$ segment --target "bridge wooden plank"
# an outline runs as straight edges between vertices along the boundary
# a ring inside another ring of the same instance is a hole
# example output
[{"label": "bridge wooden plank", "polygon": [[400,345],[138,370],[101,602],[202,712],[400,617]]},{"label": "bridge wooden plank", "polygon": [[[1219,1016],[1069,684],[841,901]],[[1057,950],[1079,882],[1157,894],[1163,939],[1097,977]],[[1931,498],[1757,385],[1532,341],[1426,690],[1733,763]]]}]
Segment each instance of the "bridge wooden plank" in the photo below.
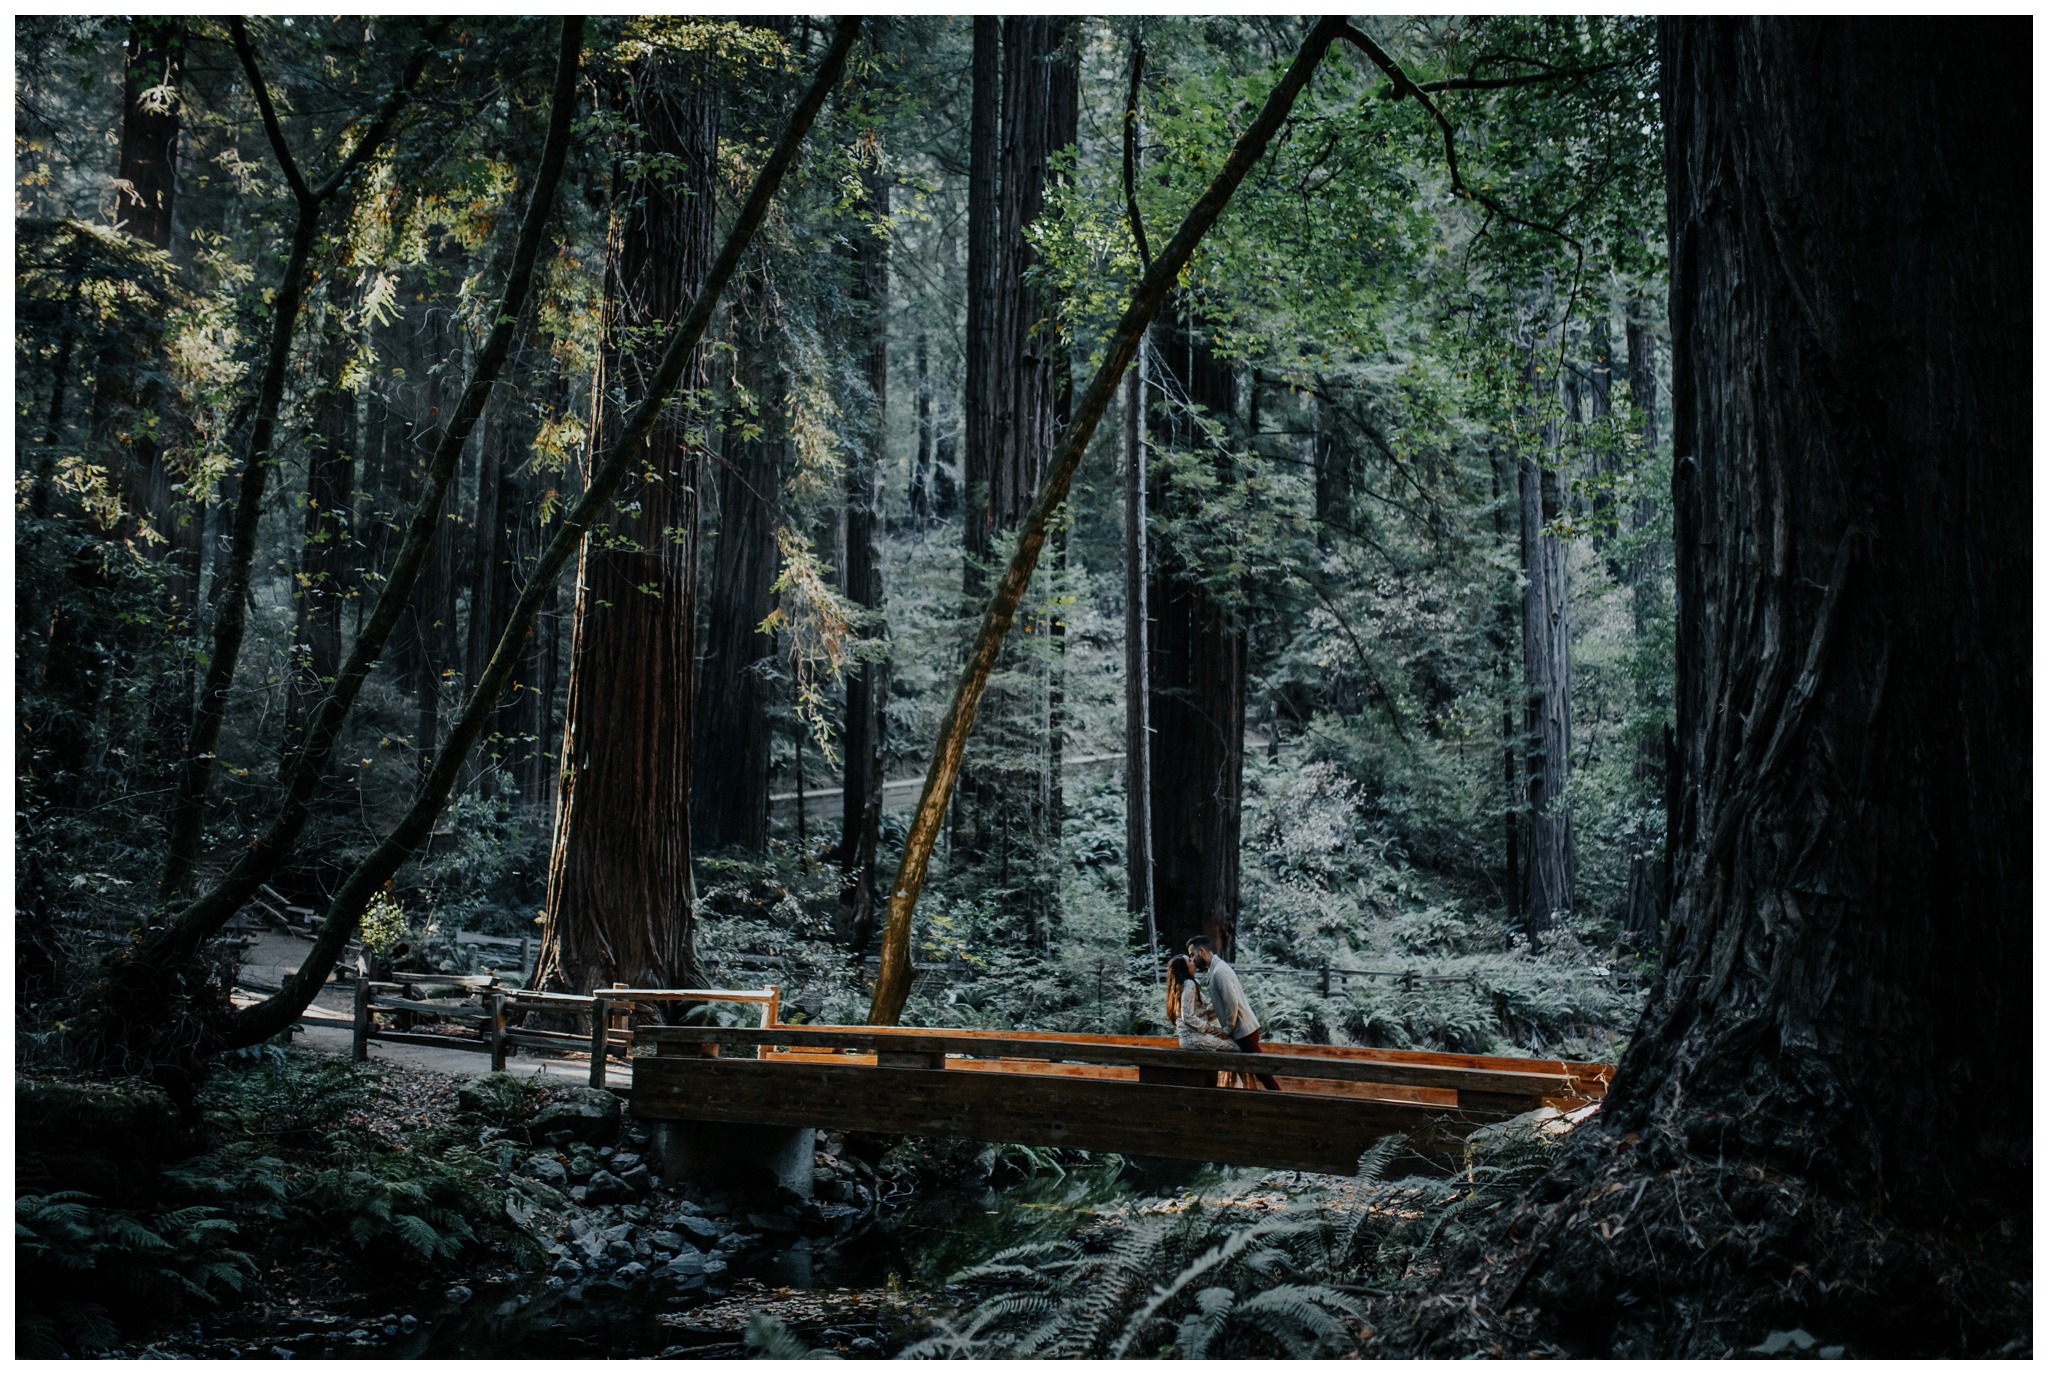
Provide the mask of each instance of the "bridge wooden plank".
[{"label": "bridge wooden plank", "polygon": [[1078,1062],[1135,1065],[1142,1070],[1284,1074],[1293,1077],[1447,1089],[1517,1097],[1529,1108],[1544,1098],[1576,1098],[1572,1081],[1558,1069],[1540,1074],[1520,1071],[1347,1058],[1213,1052],[1103,1043],[1094,1039],[1010,1040],[991,1037],[960,1037],[947,1030],[907,1033],[866,1028],[777,1027],[773,1028],[645,1027],[637,1033],[636,1050],[657,1055],[705,1043],[762,1046],[780,1045],[877,1051],[892,1059],[902,1055],[972,1054],[982,1058],[1069,1060]]},{"label": "bridge wooden plank", "polygon": [[1506,1115],[1310,1094],[1178,1087],[1105,1079],[885,1068],[797,1061],[643,1056],[634,1061],[632,1112],[644,1119],[748,1123],[923,1134],[1348,1174],[1364,1151],[1387,1134],[1402,1133],[1416,1153],[1439,1160],[1460,1158],[1463,1132]]},{"label": "bridge wooden plank", "polygon": [[[1461,1053],[1299,1043],[1267,1042],[1264,1052],[1322,1058],[1544,1074],[1563,1074],[1572,1080],[1577,1097],[1602,1098],[1614,1067],[1600,1063],[1524,1057],[1479,1056]],[[1049,1041],[1178,1050],[1178,1042],[1170,1037],[991,1029],[808,1025],[805,1030],[862,1032],[878,1036],[912,1036],[940,1034],[951,1037],[1016,1041]]]},{"label": "bridge wooden plank", "polygon": [[[1459,1106],[1459,1096],[1456,1090],[1290,1077],[1275,1076],[1283,1091],[1451,1108]],[[1140,1071],[1134,1066],[1053,1062],[1042,1060],[987,1060],[954,1057],[947,1062],[947,1069],[956,1072],[1007,1073],[1117,1080],[1139,1082]],[[763,1060],[848,1065],[874,1065],[876,1057],[870,1053],[809,1049],[763,1050]]]}]

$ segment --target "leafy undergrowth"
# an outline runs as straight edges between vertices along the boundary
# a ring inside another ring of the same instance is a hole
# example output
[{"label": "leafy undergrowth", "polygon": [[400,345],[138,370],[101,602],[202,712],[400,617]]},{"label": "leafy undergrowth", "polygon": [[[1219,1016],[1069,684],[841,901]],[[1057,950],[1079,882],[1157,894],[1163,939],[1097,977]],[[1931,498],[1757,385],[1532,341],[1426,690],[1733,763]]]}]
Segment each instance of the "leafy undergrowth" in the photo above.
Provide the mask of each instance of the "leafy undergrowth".
[{"label": "leafy undergrowth", "polygon": [[76,1188],[35,1190],[33,1174],[16,1204],[21,1353],[50,1356],[106,1350],[128,1337],[234,1302],[288,1275],[291,1283],[326,1294],[445,1284],[448,1267],[530,1256],[534,1246],[519,1220],[543,1201],[531,1195],[544,1187],[508,1172],[515,1146],[479,1144],[478,1122],[446,1112],[454,1081],[422,1072],[395,1074],[268,1047],[260,1055],[217,1073],[200,1098],[209,1148],[130,1179],[120,1198]]},{"label": "leafy undergrowth", "polygon": [[[1401,1157],[1401,1137],[1388,1137],[1366,1154],[1353,1178],[1236,1171],[1220,1186],[1175,1195],[1125,1199],[1095,1209],[1091,1223],[1066,1237],[1010,1247],[952,1276],[928,1317],[929,1333],[905,1349],[905,1357],[947,1359],[1304,1358],[1357,1352],[1376,1337],[1370,1304],[1426,1295],[1448,1254],[1519,1196],[1556,1158],[1562,1123],[1529,1119],[1495,1128],[1477,1139],[1463,1169],[1449,1175],[1387,1177],[1388,1166]],[[766,1320],[753,1323],[746,1340],[758,1356],[784,1358],[820,1353],[788,1329]]]},{"label": "leafy undergrowth", "polygon": [[[1295,781],[1268,780],[1249,813],[1237,966],[1270,1040],[1615,1061],[1639,1009],[1638,957],[1621,949],[1612,922],[1596,917],[1567,920],[1535,951],[1485,897],[1404,861],[1398,846],[1372,831],[1357,794],[1331,770],[1313,764],[1294,770]],[[919,971],[903,1020],[913,1025],[1158,1034],[1166,1032],[1160,970],[1149,954],[1132,949],[1132,925],[1115,882],[1123,817],[1115,793],[1100,788],[1075,799],[1066,846],[1071,859],[1059,892],[1057,935],[1045,950],[1022,938],[1013,906],[994,898],[971,869],[933,885],[922,899],[912,931]],[[874,969],[853,954],[836,928],[837,866],[778,842],[766,860],[715,858],[701,863],[700,952],[709,978],[726,986],[781,985],[785,1020],[843,1023],[865,1021]]]}]

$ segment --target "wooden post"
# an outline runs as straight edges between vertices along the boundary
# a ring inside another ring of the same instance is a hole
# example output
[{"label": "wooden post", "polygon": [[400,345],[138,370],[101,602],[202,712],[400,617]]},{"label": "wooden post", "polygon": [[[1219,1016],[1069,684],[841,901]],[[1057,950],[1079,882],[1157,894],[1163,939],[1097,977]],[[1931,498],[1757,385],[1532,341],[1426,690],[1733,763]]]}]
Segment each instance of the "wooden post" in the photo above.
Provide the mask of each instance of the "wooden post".
[{"label": "wooden post", "polygon": [[1330,996],[1331,986],[1331,968],[1329,959],[1326,955],[1322,961],[1320,973],[1320,995],[1326,999]]},{"label": "wooden post", "polygon": [[486,1002],[490,1021],[489,1033],[492,1072],[502,1072],[506,1066],[506,992],[501,988],[493,988],[487,991]]},{"label": "wooden post", "polygon": [[367,954],[359,951],[356,962],[356,980],[355,984],[351,1058],[358,1063],[367,1061],[367,1047],[370,1033],[369,990],[370,974]]},{"label": "wooden post", "polygon": [[591,1008],[591,1031],[590,1044],[591,1060],[590,1083],[592,1087],[606,1088],[606,1061],[608,1034],[609,1003],[606,994],[593,992]]},{"label": "wooden post", "polygon": [[760,1024],[763,1029],[779,1025],[779,1000],[780,992],[779,985],[769,985],[767,990],[770,996],[763,1005]]}]

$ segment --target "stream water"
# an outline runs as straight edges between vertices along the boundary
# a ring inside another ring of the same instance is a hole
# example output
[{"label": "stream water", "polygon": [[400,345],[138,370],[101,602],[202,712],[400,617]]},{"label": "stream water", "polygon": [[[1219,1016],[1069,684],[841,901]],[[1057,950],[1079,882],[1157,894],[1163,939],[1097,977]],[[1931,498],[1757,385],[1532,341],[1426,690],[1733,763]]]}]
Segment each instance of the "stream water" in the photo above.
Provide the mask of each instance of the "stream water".
[{"label": "stream water", "polygon": [[902,1299],[911,1310],[955,1273],[1009,1246],[1064,1237],[1090,1222],[1097,1207],[1120,1199],[1209,1184],[1219,1175],[1212,1167],[1163,1175],[1108,1163],[1057,1177],[1038,1176],[1001,1188],[955,1187],[931,1190],[894,1207],[883,1207],[855,1231],[832,1238],[767,1237],[761,1245],[734,1255],[719,1285],[679,1297],[647,1284],[624,1290],[597,1283],[577,1288],[551,1288],[543,1271],[481,1288],[466,1302],[421,1315],[417,1327],[390,1335],[374,1354],[395,1358],[729,1357],[747,1354],[740,1334],[747,1312],[757,1307],[775,1314],[800,1335],[825,1345],[859,1342],[852,1354],[893,1355],[902,1342],[888,1318]]}]

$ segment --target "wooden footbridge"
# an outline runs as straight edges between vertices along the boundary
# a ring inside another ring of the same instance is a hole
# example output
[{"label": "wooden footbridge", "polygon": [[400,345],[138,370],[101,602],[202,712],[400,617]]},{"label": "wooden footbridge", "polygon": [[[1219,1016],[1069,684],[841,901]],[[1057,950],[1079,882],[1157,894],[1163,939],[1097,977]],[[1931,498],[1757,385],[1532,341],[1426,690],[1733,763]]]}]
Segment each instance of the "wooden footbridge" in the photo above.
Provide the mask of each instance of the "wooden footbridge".
[{"label": "wooden footbridge", "polygon": [[[911,1133],[1345,1174],[1383,1136],[1400,1132],[1422,1156],[1455,1161],[1472,1129],[1547,1105],[1569,1111],[1601,1099],[1613,1069],[1593,1063],[1274,1043],[1262,1055],[1186,1051],[1165,1037],[777,1024],[755,1027],[639,1026],[632,1036],[632,1113],[645,1120]],[[1275,1075],[1280,1092],[1221,1086],[1234,1075]]]}]

